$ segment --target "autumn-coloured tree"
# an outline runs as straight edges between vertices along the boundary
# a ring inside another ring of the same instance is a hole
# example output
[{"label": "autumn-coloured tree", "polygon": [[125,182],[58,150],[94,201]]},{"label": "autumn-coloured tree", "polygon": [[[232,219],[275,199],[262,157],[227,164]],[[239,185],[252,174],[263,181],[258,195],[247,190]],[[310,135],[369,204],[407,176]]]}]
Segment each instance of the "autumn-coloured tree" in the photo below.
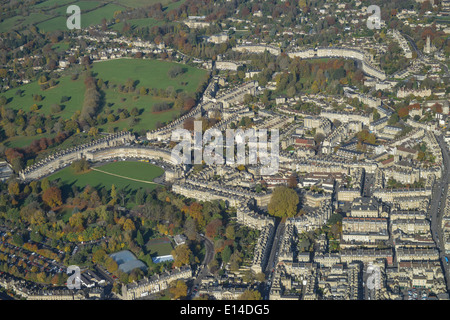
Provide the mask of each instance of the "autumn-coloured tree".
[{"label": "autumn-coloured tree", "polygon": [[192,253],[188,246],[185,244],[176,247],[171,253],[174,258],[174,267],[180,267],[184,265],[189,264]]},{"label": "autumn-coloured tree", "polygon": [[297,212],[297,206],[299,202],[299,198],[297,194],[294,190],[283,186],[275,188],[270,201],[268,205],[268,210],[269,214],[278,217],[293,217]]},{"label": "autumn-coloured tree", "polygon": [[111,200],[110,204],[115,204],[117,200],[117,194],[115,185],[114,184],[111,186],[110,197],[111,195]]},{"label": "autumn-coloured tree", "polygon": [[233,225],[228,225],[225,231],[225,234],[228,239],[233,240],[235,239],[235,229]]},{"label": "autumn-coloured tree", "polygon": [[188,111],[192,109],[195,105],[195,100],[191,97],[189,97],[185,99],[183,103],[183,109]]},{"label": "autumn-coloured tree", "polygon": [[117,271],[118,269],[118,265],[116,261],[113,258],[109,257],[106,260],[105,265],[106,269],[111,273],[113,273]]},{"label": "autumn-coloured tree", "polygon": [[213,219],[206,227],[206,236],[209,238],[214,238],[217,234],[219,230],[219,229],[222,225],[222,221],[219,219]]},{"label": "autumn-coloured tree", "polygon": [[403,107],[398,110],[398,114],[400,118],[403,118],[409,115],[409,108],[407,107]]},{"label": "autumn-coloured tree", "polygon": [[8,184],[8,191],[10,195],[15,196],[19,195],[20,191],[20,187],[18,182],[17,181],[13,181]]},{"label": "autumn-coloured tree", "polygon": [[205,225],[205,221],[202,212],[203,207],[200,203],[196,202],[193,202],[189,207],[189,211],[188,209],[189,214],[196,222],[199,228],[201,228]]},{"label": "autumn-coloured tree", "polygon": [[170,292],[172,295],[173,299],[179,299],[179,298],[187,296],[187,286],[185,282],[181,280],[176,281],[176,285],[174,287],[170,288]]},{"label": "autumn-coloured tree", "polygon": [[247,290],[237,299],[240,300],[262,300],[262,298],[260,292],[255,290]]},{"label": "autumn-coloured tree", "polygon": [[96,251],[95,251],[92,256],[92,259],[94,263],[102,263],[106,256],[106,254],[105,250],[101,249],[100,249]]},{"label": "autumn-coloured tree", "polygon": [[123,225],[123,229],[126,231],[133,231],[135,230],[135,226],[132,220],[128,218]]},{"label": "autumn-coloured tree", "polygon": [[55,207],[61,205],[62,205],[62,201],[61,190],[57,187],[51,187],[47,189],[43,192],[42,199],[47,205],[51,207]]}]

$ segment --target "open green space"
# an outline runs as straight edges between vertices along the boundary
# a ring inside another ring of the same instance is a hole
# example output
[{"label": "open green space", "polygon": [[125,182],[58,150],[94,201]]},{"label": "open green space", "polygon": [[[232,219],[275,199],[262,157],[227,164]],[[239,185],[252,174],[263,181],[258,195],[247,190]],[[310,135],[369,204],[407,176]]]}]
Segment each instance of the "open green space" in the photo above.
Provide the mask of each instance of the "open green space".
[{"label": "open green space", "polygon": [[60,179],[63,185],[76,186],[79,188],[83,188],[88,185],[98,189],[105,187],[109,191],[114,183],[116,189],[135,190],[142,188],[152,190],[158,186],[155,184],[134,181],[129,179],[136,179],[151,182],[157,177],[163,174],[164,170],[161,168],[146,162],[121,161],[117,161],[95,168],[103,171],[123,176],[123,178],[107,174],[103,172],[91,170],[85,173],[76,174],[70,166],[48,177],[50,181]]},{"label": "open green space", "polygon": [[[165,89],[171,86],[176,90],[182,90],[186,92],[195,92],[202,78],[206,75],[206,71],[189,66],[173,62],[169,62],[157,60],[143,59],[115,59],[117,60],[102,61],[93,64],[93,71],[95,76],[111,83],[118,84],[124,84],[130,78],[134,80],[138,80],[137,87],[155,88],[160,89]],[[173,79],[168,78],[168,71],[176,65],[180,66],[187,71]]]},{"label": "open green space", "polygon": [[7,147],[12,148],[21,148],[29,146],[34,140],[38,140],[42,138],[52,138],[56,135],[55,134],[43,133],[42,134],[38,134],[33,136],[16,136],[8,139],[4,141],[4,145]]},{"label": "open green space", "polygon": [[[29,111],[31,106],[36,103],[41,108],[34,112],[46,115],[51,114],[51,106],[54,104],[58,104],[62,106],[63,110],[58,115],[65,119],[69,119],[76,110],[80,110],[84,99],[85,86],[81,77],[77,80],[71,80],[71,76],[64,76],[57,80],[58,82],[56,86],[45,90],[41,90],[40,85],[37,81],[12,89],[2,93],[8,100],[6,107],[16,110],[20,110]],[[43,96],[43,100],[38,102],[33,100],[33,95],[37,95],[35,94]],[[61,103],[61,98],[64,96],[70,97],[70,100],[63,103]],[[19,89],[22,94],[17,94]]]},{"label": "open green space", "polygon": [[[137,123],[133,127],[133,131],[146,130],[151,130],[155,128],[157,122],[168,122],[172,121],[173,117],[178,115],[180,110],[172,109],[162,112],[156,113],[152,112],[152,106],[158,102],[172,102],[172,100],[153,96],[151,94],[145,95],[141,95],[137,93],[128,93],[118,92],[117,88],[113,88],[114,85],[124,85],[128,79],[135,80],[135,87],[139,89],[141,87],[147,88],[166,89],[171,87],[177,92],[183,91],[189,94],[193,94],[206,75],[206,71],[185,65],[180,66],[186,70],[184,74],[180,75],[173,79],[168,77],[168,71],[175,66],[180,64],[158,60],[138,59],[119,59],[93,63],[93,70],[94,76],[108,82],[109,88],[105,90],[105,101],[106,105],[110,106],[112,111],[116,114],[117,109],[126,109],[130,110],[135,106],[140,112]],[[115,122],[102,125],[98,128],[104,131],[109,131],[110,128],[116,128],[117,130],[130,129],[129,119],[119,120]]]},{"label": "open green space", "polygon": [[[108,132],[115,130],[131,129],[135,132],[154,129],[157,123],[168,123],[180,114],[180,108],[174,108],[156,113],[152,111],[152,106],[156,103],[166,102],[173,103],[174,99],[160,97],[149,94],[142,95],[136,92],[128,93],[118,91],[117,86],[125,84],[128,79],[135,80],[135,88],[158,89],[165,89],[172,87],[175,92],[183,92],[193,95],[207,74],[205,70],[175,63],[158,60],[140,59],[119,59],[94,63],[92,70],[95,77],[108,83],[108,88],[103,88],[104,98],[103,106],[108,108],[116,117],[116,121],[103,124],[98,126],[99,131]],[[35,103],[39,109],[33,113],[44,115],[52,115],[57,118],[70,119],[75,112],[82,109],[85,92],[84,78],[81,74],[77,80],[72,80],[70,74],[56,78],[56,85],[46,90],[42,90],[39,82],[35,81],[7,91],[1,94],[7,98],[6,107],[15,110],[23,110],[28,112]],[[37,136],[18,136],[8,139],[4,145],[10,147],[24,147],[30,144],[33,140],[50,136],[45,132]],[[131,118],[122,119],[118,117],[120,108],[130,110],[135,107],[139,110],[139,114],[136,118],[137,122],[131,125]],[[186,72],[173,79],[169,78],[168,71],[176,65],[180,65]],[[54,103],[62,106],[62,111],[53,114],[51,110]],[[35,101],[33,95],[42,95],[42,101]],[[99,114],[106,118],[107,114],[100,109]],[[55,44],[64,50],[65,43]],[[64,96],[69,98],[69,101],[61,102]]]},{"label": "open green space", "polygon": [[150,6],[157,3],[161,3],[163,6],[171,2],[170,0],[115,0],[115,3],[117,3],[124,6],[135,8],[145,7]]},{"label": "open green space", "polygon": [[[103,5],[99,2],[80,1],[82,2],[76,2],[75,4],[79,5],[81,10],[81,27],[85,28],[92,25],[100,24],[103,18],[110,19],[114,17],[114,13],[119,11],[123,11],[125,7],[110,3]],[[66,24],[68,15],[66,13],[66,7],[61,7],[53,11],[56,17],[43,22],[37,24],[38,29],[43,32],[49,32],[59,30],[63,31],[67,30]]]},{"label": "open green space", "polygon": [[[165,23],[164,21],[151,18],[144,18],[140,19],[132,19],[125,21],[130,25],[131,29],[134,29],[142,27],[150,27],[159,26]],[[111,26],[111,29],[120,32],[123,30],[124,22],[122,21]]]},{"label": "open green space", "polygon": [[113,2],[127,7],[135,8],[146,7],[153,5],[157,3],[161,3],[163,6],[164,10],[169,10],[169,11],[179,7],[179,6],[185,2],[185,0],[181,0],[174,2],[171,0],[116,0]]},{"label": "open green space", "polygon": [[45,9],[52,8],[56,6],[60,6],[65,5],[76,2],[77,1],[71,0],[47,0],[45,1],[40,3],[33,6],[35,8],[41,9]]},{"label": "open green space", "polygon": [[146,247],[150,251],[152,256],[157,256],[170,255],[173,248],[172,243],[171,245],[170,239],[166,238],[159,238],[157,239],[152,239],[147,242]]},{"label": "open green space", "polygon": [[27,16],[21,16],[19,15],[6,19],[0,23],[0,33],[1,33],[13,30],[17,30],[25,28],[31,25],[47,19],[51,18],[51,15],[47,15],[42,13],[31,13]]},{"label": "open green space", "polygon": [[[68,0],[47,0],[39,3],[30,5],[28,8],[31,12],[26,16],[18,15],[6,19],[0,23],[0,33],[12,30],[21,30],[35,24],[41,32],[50,32],[58,30],[63,31],[67,30],[66,22],[68,17],[67,8],[70,5],[78,5],[81,10],[81,27],[85,28],[96,24],[100,24],[103,18],[108,19],[113,18],[116,12],[122,11],[128,8],[137,8],[146,7],[158,3],[163,5],[164,10],[169,11],[177,8],[186,1],[184,0],[174,2],[167,0],[126,0],[90,1],[86,0],[82,1]],[[158,25],[164,22],[149,18],[147,19],[135,19],[132,22],[133,27],[150,26]],[[120,22],[111,28],[120,31],[123,29],[123,22]]]}]

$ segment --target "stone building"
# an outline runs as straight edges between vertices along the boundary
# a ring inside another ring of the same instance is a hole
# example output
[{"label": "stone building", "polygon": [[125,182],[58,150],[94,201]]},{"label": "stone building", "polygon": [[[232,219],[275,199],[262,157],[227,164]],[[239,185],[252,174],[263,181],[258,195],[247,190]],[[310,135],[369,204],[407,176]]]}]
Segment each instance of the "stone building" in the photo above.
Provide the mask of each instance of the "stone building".
[{"label": "stone building", "polygon": [[88,153],[101,149],[122,145],[134,141],[135,137],[131,132],[119,132],[121,133],[111,134],[104,138],[99,139],[89,143],[74,147],[61,151],[56,152],[35,164],[28,167],[21,171],[20,170],[19,177],[24,181],[35,180],[52,173],[57,170],[65,167],[71,164],[72,162],[86,157]]},{"label": "stone building", "polygon": [[133,300],[153,294],[164,290],[169,287],[170,283],[173,281],[181,279],[187,279],[191,278],[193,274],[192,269],[188,266],[184,266],[186,267],[177,268],[168,272],[161,274],[156,275],[149,278],[145,278],[137,282],[133,282],[122,286],[122,300]]}]

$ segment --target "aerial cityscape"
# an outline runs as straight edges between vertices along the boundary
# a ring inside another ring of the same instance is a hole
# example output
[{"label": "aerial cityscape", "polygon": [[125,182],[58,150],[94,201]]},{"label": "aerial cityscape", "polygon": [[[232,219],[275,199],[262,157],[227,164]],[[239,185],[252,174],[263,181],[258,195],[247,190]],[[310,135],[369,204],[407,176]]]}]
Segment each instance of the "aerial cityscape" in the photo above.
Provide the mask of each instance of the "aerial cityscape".
[{"label": "aerial cityscape", "polygon": [[[450,85],[450,0],[2,0],[0,10],[0,300],[184,300],[188,302],[212,300],[260,300],[269,303],[250,310],[255,314],[268,314],[271,300],[449,300],[450,214]],[[185,308],[179,314],[213,314],[213,310]],[[249,314],[248,310],[227,309],[221,311]]]}]

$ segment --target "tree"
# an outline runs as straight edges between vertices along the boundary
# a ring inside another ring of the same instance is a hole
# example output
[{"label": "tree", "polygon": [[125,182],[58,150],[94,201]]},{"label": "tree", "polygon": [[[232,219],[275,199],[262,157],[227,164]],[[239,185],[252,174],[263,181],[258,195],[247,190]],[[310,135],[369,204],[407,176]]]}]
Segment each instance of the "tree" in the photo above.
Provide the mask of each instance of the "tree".
[{"label": "tree", "polygon": [[51,187],[44,191],[44,192],[42,196],[42,200],[49,206],[51,207],[55,207],[61,205],[62,205],[62,201],[61,190],[57,187]]},{"label": "tree", "polygon": [[145,190],[141,188],[136,192],[135,197],[135,201],[137,205],[143,205],[145,203],[146,195]]},{"label": "tree", "polygon": [[184,71],[181,67],[177,65],[177,66],[172,67],[168,72],[168,77],[172,79],[183,73],[184,73]]},{"label": "tree", "polygon": [[94,127],[91,127],[89,130],[88,135],[90,136],[94,136],[94,137],[98,135],[98,128]]},{"label": "tree", "polygon": [[52,104],[51,108],[51,112],[54,114],[61,112],[62,109],[60,105],[58,104]]},{"label": "tree", "polygon": [[298,183],[297,178],[297,176],[293,174],[288,178],[288,187],[291,188],[296,188]]},{"label": "tree", "polygon": [[123,229],[126,231],[133,231],[135,230],[135,226],[132,220],[128,218],[125,222],[123,226]]},{"label": "tree", "polygon": [[170,288],[170,292],[175,300],[180,298],[183,297],[187,296],[187,286],[185,282],[181,280],[176,281],[176,285],[174,287]]},{"label": "tree", "polygon": [[18,246],[22,246],[24,243],[24,241],[22,237],[19,233],[16,233],[14,234],[12,239],[14,244]]},{"label": "tree", "polygon": [[176,247],[171,253],[174,258],[174,267],[180,267],[184,265],[189,264],[192,253],[188,246],[185,244]]},{"label": "tree", "polygon": [[117,271],[118,269],[118,265],[116,261],[113,258],[109,257],[106,260],[105,266],[107,270],[111,273],[113,273]]},{"label": "tree", "polygon": [[42,191],[46,191],[50,186],[50,182],[49,182],[48,178],[43,178],[41,182],[41,187]]},{"label": "tree", "polygon": [[107,255],[105,251],[106,250],[100,249],[96,251],[95,251],[92,256],[92,259],[94,263],[102,263]]},{"label": "tree", "polygon": [[229,227],[228,225],[225,231],[225,234],[228,239],[233,240],[235,239],[235,229],[233,225],[229,225]]},{"label": "tree", "polygon": [[116,189],[114,183],[111,187],[110,196],[112,200],[111,201],[112,204],[115,204],[117,200],[117,194]]},{"label": "tree", "polygon": [[247,290],[237,299],[240,300],[262,300],[262,298],[260,292],[255,290]]},{"label": "tree", "polygon": [[224,264],[225,266],[229,261],[230,259],[232,254],[232,250],[231,250],[230,246],[225,246],[225,247],[221,254],[221,257]]},{"label": "tree", "polygon": [[144,244],[144,240],[141,232],[138,229],[136,236],[136,242],[138,245],[143,246]]},{"label": "tree", "polygon": [[186,219],[186,223],[184,224],[184,228],[185,234],[189,240],[195,240],[197,236],[197,229],[195,221],[192,218],[188,217],[190,218]]},{"label": "tree", "polygon": [[72,161],[71,167],[74,171],[76,173],[80,173],[89,170],[89,164],[86,159],[82,158],[84,159],[77,160],[73,162]]},{"label": "tree", "polygon": [[19,195],[20,191],[20,186],[18,182],[17,181],[13,181],[8,184],[8,191],[10,195],[15,196]]},{"label": "tree", "polygon": [[395,125],[399,120],[399,115],[397,113],[393,113],[389,119],[388,122],[389,125]]},{"label": "tree", "polygon": [[268,205],[268,210],[269,214],[274,216],[283,218],[284,217],[293,217],[297,212],[297,206],[299,202],[299,198],[297,194],[294,190],[284,186],[279,186],[281,187],[276,187],[273,193],[270,201]]}]

